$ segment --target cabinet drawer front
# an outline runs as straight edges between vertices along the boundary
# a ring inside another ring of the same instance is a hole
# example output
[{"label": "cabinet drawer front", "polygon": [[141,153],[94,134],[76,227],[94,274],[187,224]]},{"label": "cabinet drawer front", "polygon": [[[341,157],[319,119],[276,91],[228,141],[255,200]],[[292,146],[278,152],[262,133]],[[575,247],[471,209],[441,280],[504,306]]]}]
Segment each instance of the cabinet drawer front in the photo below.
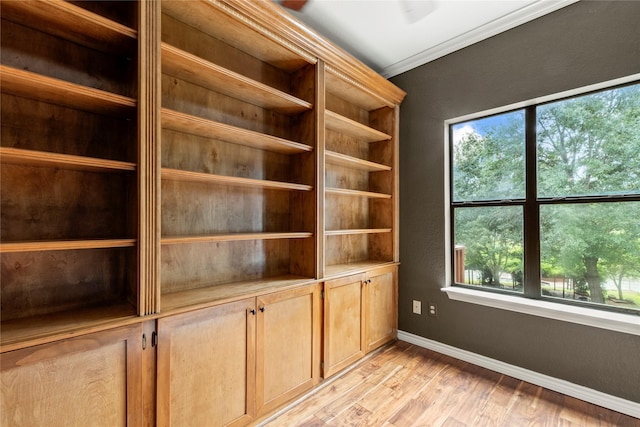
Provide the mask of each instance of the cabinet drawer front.
[{"label": "cabinet drawer front", "polygon": [[320,328],[320,314],[318,285],[275,293],[258,298],[257,331],[257,373],[256,402],[259,413],[263,413],[309,389],[316,383],[319,373],[317,368]]},{"label": "cabinet drawer front", "polygon": [[367,352],[372,350],[396,338],[397,328],[397,282],[396,277],[397,267],[392,269],[370,277],[370,281],[367,285],[366,300],[367,317],[366,324],[366,338]]},{"label": "cabinet drawer front", "polygon": [[254,364],[253,353],[255,338],[255,321],[251,311],[254,307],[254,299],[249,299],[158,320],[159,343],[158,348],[158,426],[190,426],[197,425],[220,426],[251,418],[253,411],[250,397],[254,382],[253,370],[248,368]]},{"label": "cabinet drawer front", "polygon": [[10,426],[103,426],[108,427],[141,425],[142,405],[141,386],[142,382],[141,357],[142,348],[141,343],[142,330],[140,324],[127,327],[88,335],[2,354],[1,361],[0,424]]},{"label": "cabinet drawer front", "polygon": [[324,377],[329,376],[359,359],[364,354],[363,335],[362,274],[354,277],[330,281],[325,284],[324,317]]}]

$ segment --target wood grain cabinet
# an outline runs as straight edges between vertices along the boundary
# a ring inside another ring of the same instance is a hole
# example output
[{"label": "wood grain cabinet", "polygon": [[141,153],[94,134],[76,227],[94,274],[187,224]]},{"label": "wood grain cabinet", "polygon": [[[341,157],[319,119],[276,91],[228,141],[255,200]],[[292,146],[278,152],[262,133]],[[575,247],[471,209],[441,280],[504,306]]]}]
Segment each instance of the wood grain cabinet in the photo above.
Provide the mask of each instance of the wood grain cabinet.
[{"label": "wood grain cabinet", "polygon": [[392,266],[328,281],[324,283],[324,342],[323,375],[326,378],[350,365],[369,352],[394,339],[397,332],[397,267]]},{"label": "wood grain cabinet", "polygon": [[140,324],[99,332],[65,340],[3,353],[0,357],[0,426],[101,426],[110,427],[123,426],[142,426],[142,328]]},{"label": "wood grain cabinet", "polygon": [[255,406],[251,397],[255,389],[255,317],[250,313],[255,311],[255,298],[250,298],[235,302],[159,319],[158,323],[157,378],[157,426],[224,425],[244,425],[255,416]]},{"label": "wood grain cabinet", "polygon": [[[395,336],[398,247],[398,116],[404,92],[297,21],[272,1],[210,0],[110,1],[21,0],[1,2],[0,111],[0,354],[2,358],[2,418],[8,425],[37,424],[46,416],[65,424],[93,425],[92,416],[110,425],[212,425],[244,425],[264,416],[319,382],[321,345],[324,341],[325,377]],[[158,347],[149,347],[140,355],[131,343],[158,332]],[[319,298],[319,287],[326,287],[324,304]],[[79,421],[64,422],[67,413]],[[109,402],[95,400],[102,393]]]},{"label": "wood grain cabinet", "polygon": [[212,426],[243,425],[313,387],[319,380],[320,302],[318,284],[247,299],[160,319],[158,323],[159,342],[158,347],[158,426],[180,426],[203,425]]},{"label": "wood grain cabinet", "polygon": [[397,334],[397,288],[398,284],[397,277],[397,267],[393,266],[374,270],[368,273],[366,281],[365,312],[365,352],[369,352],[383,345],[396,338]]}]

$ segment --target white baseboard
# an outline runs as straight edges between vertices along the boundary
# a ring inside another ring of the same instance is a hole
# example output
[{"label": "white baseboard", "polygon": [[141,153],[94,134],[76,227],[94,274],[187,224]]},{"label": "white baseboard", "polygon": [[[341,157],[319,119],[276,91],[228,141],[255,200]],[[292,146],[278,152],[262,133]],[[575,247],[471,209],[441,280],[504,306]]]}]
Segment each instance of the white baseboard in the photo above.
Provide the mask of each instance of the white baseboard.
[{"label": "white baseboard", "polygon": [[398,339],[466,362],[546,388],[572,397],[634,417],[640,418],[640,403],[635,402],[614,396],[592,389],[510,364],[422,337],[403,331],[398,331]]}]

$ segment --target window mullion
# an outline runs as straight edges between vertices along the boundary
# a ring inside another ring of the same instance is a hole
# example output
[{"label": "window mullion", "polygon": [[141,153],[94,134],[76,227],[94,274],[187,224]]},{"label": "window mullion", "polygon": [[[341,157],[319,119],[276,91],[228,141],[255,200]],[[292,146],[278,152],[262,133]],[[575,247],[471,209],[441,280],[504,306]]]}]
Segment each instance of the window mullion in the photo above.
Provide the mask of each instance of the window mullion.
[{"label": "window mullion", "polygon": [[540,298],[541,294],[540,271],[540,218],[539,207],[537,197],[537,153],[536,130],[536,106],[531,106],[526,108],[525,118],[526,132],[525,152],[526,174],[526,199],[524,205],[524,296],[531,298]]}]

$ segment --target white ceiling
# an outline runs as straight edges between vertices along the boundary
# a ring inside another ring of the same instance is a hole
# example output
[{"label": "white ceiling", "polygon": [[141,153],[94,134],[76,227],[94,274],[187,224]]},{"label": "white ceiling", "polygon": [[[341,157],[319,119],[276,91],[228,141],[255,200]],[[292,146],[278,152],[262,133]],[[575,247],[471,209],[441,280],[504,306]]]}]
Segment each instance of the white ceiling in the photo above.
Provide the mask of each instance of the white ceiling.
[{"label": "white ceiling", "polygon": [[579,0],[308,0],[300,12],[287,9],[291,14],[353,55],[385,77],[391,77],[546,14]]}]

